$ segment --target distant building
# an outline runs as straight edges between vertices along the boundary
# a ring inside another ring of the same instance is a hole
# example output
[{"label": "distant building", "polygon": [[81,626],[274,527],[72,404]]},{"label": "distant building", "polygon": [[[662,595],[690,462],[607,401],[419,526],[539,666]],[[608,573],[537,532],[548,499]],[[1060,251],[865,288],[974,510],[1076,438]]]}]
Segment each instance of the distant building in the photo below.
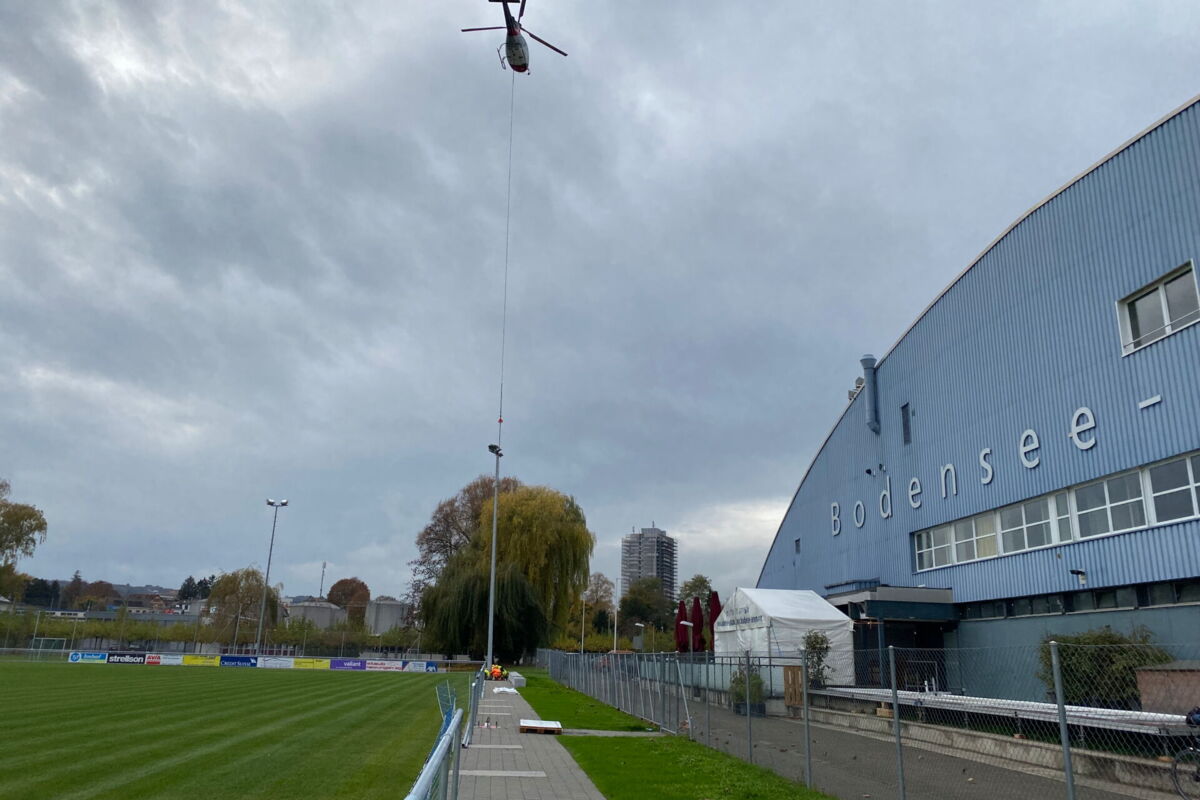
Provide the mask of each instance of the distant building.
[{"label": "distant building", "polygon": [[365,623],[372,634],[382,634],[399,627],[407,626],[412,615],[412,606],[408,603],[399,600],[383,599],[372,599],[367,605]]},{"label": "distant building", "polygon": [[660,580],[664,597],[672,603],[676,600],[677,569],[676,564],[676,540],[652,524],[651,528],[643,528],[640,533],[632,533],[622,538],[621,577],[623,594],[637,580],[648,577],[654,577]]},{"label": "distant building", "polygon": [[334,604],[324,601],[310,601],[290,604],[287,609],[289,624],[302,619],[310,620],[317,627],[321,629],[330,629],[333,625],[347,621],[347,615],[346,610]]}]

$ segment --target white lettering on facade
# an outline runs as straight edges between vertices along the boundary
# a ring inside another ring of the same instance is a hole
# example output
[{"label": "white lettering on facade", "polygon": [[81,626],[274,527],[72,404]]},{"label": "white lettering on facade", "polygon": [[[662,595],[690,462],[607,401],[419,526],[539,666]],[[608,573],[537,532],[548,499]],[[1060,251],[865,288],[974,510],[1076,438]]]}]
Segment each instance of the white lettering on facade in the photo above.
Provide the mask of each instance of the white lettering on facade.
[{"label": "white lettering on facade", "polygon": [[990,484],[994,478],[994,470],[988,459],[992,452],[991,448],[985,448],[980,451],[979,458],[979,464],[985,473],[981,477],[981,482],[984,486]]},{"label": "white lettering on facade", "polygon": [[[1071,414],[1068,437],[1079,450],[1088,450],[1094,447],[1098,441],[1095,415],[1089,407],[1081,406]],[[1018,456],[1022,465],[1027,469],[1036,469],[1040,464],[1040,440],[1036,431],[1031,428],[1022,432],[1018,442]],[[940,486],[942,499],[958,495],[956,466],[951,462],[940,466]],[[994,482],[995,468],[991,462],[993,450],[990,446],[979,450],[978,463],[981,470],[980,483],[985,486]],[[878,509],[882,519],[890,519],[893,515],[891,479],[888,475],[878,500]],[[907,495],[910,506],[915,510],[921,508],[923,488],[920,479],[915,476],[910,479]],[[863,501],[855,500],[853,516],[856,528],[864,528],[866,513]],[[840,503],[831,503],[832,535],[841,534]]]},{"label": "white lettering on facade", "polygon": [[957,484],[956,471],[952,462],[941,467],[941,495],[944,500],[948,495],[948,482],[950,487],[950,493],[957,496]]},{"label": "white lettering on facade", "polygon": [[1040,462],[1040,456],[1035,455],[1029,456],[1039,449],[1040,445],[1036,432],[1031,429],[1027,429],[1021,436],[1019,447],[1019,453],[1021,462],[1026,468],[1031,469],[1036,468]]},{"label": "white lettering on facade", "polygon": [[921,501],[919,497],[922,492],[922,488],[918,477],[913,477],[910,481],[908,489],[908,502],[913,509],[918,509],[921,505]]},{"label": "white lettering on facade", "polygon": [[1079,450],[1088,450],[1096,444],[1095,434],[1088,438],[1082,438],[1081,434],[1095,429],[1096,425],[1093,413],[1086,407],[1081,407],[1073,413],[1071,430],[1068,436]]}]

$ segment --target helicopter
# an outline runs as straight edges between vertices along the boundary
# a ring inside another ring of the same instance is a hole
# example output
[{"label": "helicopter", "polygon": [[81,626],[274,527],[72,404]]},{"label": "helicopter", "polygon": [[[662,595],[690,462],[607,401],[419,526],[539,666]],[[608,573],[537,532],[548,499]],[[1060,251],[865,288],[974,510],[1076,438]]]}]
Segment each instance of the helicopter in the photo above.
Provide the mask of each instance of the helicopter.
[{"label": "helicopter", "polygon": [[[521,21],[525,12],[526,0],[521,0],[517,17],[514,19],[509,10],[508,3],[517,0],[489,0],[493,2],[501,2],[505,19],[505,26],[465,28],[461,32],[507,30],[507,37],[503,47],[506,52],[508,65],[516,72],[528,72],[528,46],[521,32],[527,33],[531,38],[563,56],[567,56],[567,53],[523,28]],[[501,54],[500,59],[503,68],[507,59]],[[496,52],[500,53],[500,47]]]}]

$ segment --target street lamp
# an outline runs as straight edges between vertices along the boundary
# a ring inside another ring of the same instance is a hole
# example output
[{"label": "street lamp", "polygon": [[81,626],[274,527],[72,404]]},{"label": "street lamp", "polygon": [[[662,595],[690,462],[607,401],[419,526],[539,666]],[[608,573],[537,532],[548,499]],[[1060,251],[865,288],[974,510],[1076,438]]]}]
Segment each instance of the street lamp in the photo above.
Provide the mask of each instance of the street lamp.
[{"label": "street lamp", "polygon": [[489,602],[486,666],[489,670],[494,661],[494,626],[496,579],[497,547],[498,504],[500,459],[504,456],[498,444],[489,444],[488,449],[495,457],[495,467],[490,569]]},{"label": "street lamp", "polygon": [[255,655],[260,654],[264,618],[271,562],[273,553],[273,545],[279,508],[288,506],[288,500],[274,501],[268,497],[266,501],[267,505],[273,507],[274,511],[267,566],[263,586],[255,647]]}]

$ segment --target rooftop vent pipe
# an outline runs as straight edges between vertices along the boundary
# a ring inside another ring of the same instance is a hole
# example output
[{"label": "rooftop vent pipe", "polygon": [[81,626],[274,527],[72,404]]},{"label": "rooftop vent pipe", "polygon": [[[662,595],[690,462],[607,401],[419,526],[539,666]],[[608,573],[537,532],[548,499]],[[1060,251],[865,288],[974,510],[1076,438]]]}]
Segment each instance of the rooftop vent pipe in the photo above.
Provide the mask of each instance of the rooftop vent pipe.
[{"label": "rooftop vent pipe", "polygon": [[876,358],[872,355],[868,354],[859,359],[863,369],[864,385],[862,391],[865,395],[865,421],[868,428],[877,435],[880,431],[878,408],[876,374]]}]

